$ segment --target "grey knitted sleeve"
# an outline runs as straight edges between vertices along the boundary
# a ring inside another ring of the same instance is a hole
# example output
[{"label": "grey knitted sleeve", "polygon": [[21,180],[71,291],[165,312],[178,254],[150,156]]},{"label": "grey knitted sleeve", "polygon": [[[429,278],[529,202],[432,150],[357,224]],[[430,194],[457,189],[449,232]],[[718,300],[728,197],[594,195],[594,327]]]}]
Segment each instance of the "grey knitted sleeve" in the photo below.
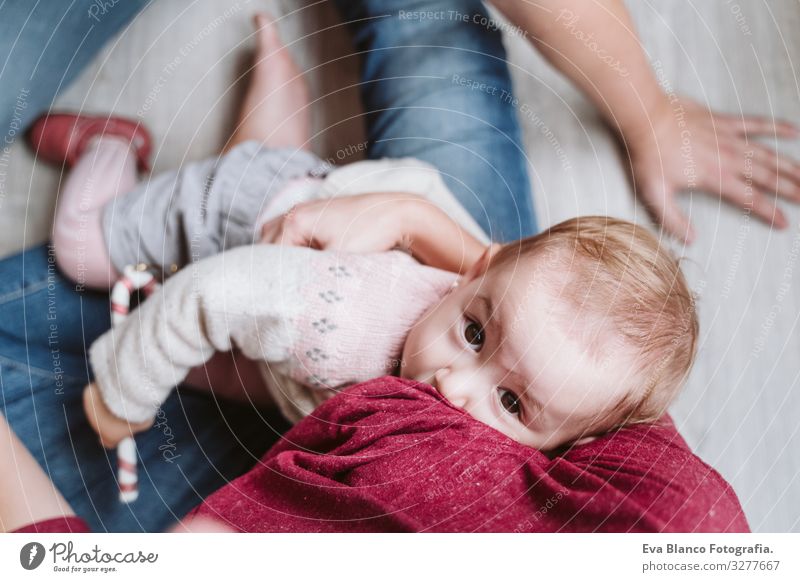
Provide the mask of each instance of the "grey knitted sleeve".
[{"label": "grey knitted sleeve", "polygon": [[255,235],[256,222],[264,205],[290,181],[318,170],[324,162],[312,153],[300,150],[266,148],[253,140],[238,145],[225,155],[187,164],[178,169],[151,177],[126,194],[111,201],[103,208],[103,230],[112,264],[120,272],[128,265],[143,263],[169,274],[188,264],[232,248],[257,242]]}]

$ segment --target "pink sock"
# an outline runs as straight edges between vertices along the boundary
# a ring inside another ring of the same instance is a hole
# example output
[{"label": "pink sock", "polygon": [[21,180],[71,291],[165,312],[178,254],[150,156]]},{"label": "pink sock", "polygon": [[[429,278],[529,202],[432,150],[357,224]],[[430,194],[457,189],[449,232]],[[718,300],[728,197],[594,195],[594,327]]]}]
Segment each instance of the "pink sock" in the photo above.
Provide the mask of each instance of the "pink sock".
[{"label": "pink sock", "polygon": [[92,141],[71,171],[60,193],[53,231],[53,242],[57,264],[66,275],[79,284],[92,288],[108,289],[121,276],[111,264],[101,223],[102,209],[107,202],[121,193],[129,191],[136,184],[136,159],[128,141],[120,138],[105,136]]}]

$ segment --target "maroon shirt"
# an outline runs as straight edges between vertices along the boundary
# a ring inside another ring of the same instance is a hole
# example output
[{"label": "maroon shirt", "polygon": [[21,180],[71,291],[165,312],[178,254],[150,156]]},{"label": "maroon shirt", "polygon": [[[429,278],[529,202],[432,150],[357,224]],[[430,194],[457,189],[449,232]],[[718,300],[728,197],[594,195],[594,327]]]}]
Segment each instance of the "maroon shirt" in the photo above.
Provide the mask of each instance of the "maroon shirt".
[{"label": "maroon shirt", "polygon": [[[290,430],[252,470],[213,493],[187,517],[202,516],[222,521],[229,527],[242,532],[463,531],[546,532],[629,531],[650,532],[747,532],[749,528],[735,493],[722,477],[691,452],[667,416],[659,424],[622,429],[551,459],[535,449],[520,445],[449,404],[431,386],[386,376],[350,388],[330,400]],[[22,529],[26,531],[86,531],[86,525],[76,518],[44,521]]]}]

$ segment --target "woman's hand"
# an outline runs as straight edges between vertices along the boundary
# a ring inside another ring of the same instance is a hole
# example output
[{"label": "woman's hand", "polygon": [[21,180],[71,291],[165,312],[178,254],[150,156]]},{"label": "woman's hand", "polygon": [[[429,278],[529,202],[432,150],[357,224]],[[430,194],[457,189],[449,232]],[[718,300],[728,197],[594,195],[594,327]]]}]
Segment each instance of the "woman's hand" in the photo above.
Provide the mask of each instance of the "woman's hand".
[{"label": "woman's hand", "polygon": [[306,246],[318,249],[363,253],[381,252],[399,248],[410,252],[420,263],[463,275],[481,256],[487,248],[437,206],[420,196],[410,193],[382,192],[339,197],[316,201],[296,206],[288,213],[265,224],[262,230],[261,243]]},{"label": "woman's hand", "polygon": [[95,382],[85,386],[83,397],[84,409],[90,424],[98,435],[101,443],[106,448],[114,448],[125,438],[148,429],[152,426],[155,419],[141,423],[130,423],[114,415],[106,405]]},{"label": "woman's hand", "polygon": [[630,152],[632,172],[637,194],[656,220],[669,233],[688,243],[693,241],[695,234],[689,220],[676,203],[675,196],[680,190],[700,190],[718,195],[732,204],[750,211],[765,222],[784,229],[788,224],[786,218],[776,206],[775,194],[793,202],[800,202],[800,163],[777,156],[773,149],[753,140],[757,136],[792,138],[799,136],[798,130],[790,124],[758,117],[718,114],[689,99],[680,99],[652,116],[652,126],[635,138],[627,140]]},{"label": "woman's hand", "polygon": [[263,226],[261,241],[268,244],[283,244],[297,246],[308,246],[321,250],[334,250],[358,253],[380,252],[389,250],[405,243],[409,232],[409,218],[413,213],[412,208],[420,204],[421,198],[413,193],[375,193],[347,196],[310,202],[293,207],[287,214],[277,217]]}]

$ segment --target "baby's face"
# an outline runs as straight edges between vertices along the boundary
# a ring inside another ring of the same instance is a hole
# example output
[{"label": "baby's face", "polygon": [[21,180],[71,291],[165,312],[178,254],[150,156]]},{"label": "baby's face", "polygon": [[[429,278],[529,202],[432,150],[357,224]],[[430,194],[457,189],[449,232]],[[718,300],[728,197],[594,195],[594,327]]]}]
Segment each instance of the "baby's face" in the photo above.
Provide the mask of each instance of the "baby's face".
[{"label": "baby's face", "polygon": [[509,266],[494,269],[462,282],[439,303],[430,309],[411,330],[404,346],[401,376],[431,384],[451,403],[520,443],[543,450],[550,450],[577,439],[593,416],[609,407],[624,395],[625,376],[631,362],[621,355],[601,366],[571,328],[580,329],[581,321],[570,317],[566,301],[537,281],[536,269]]}]

